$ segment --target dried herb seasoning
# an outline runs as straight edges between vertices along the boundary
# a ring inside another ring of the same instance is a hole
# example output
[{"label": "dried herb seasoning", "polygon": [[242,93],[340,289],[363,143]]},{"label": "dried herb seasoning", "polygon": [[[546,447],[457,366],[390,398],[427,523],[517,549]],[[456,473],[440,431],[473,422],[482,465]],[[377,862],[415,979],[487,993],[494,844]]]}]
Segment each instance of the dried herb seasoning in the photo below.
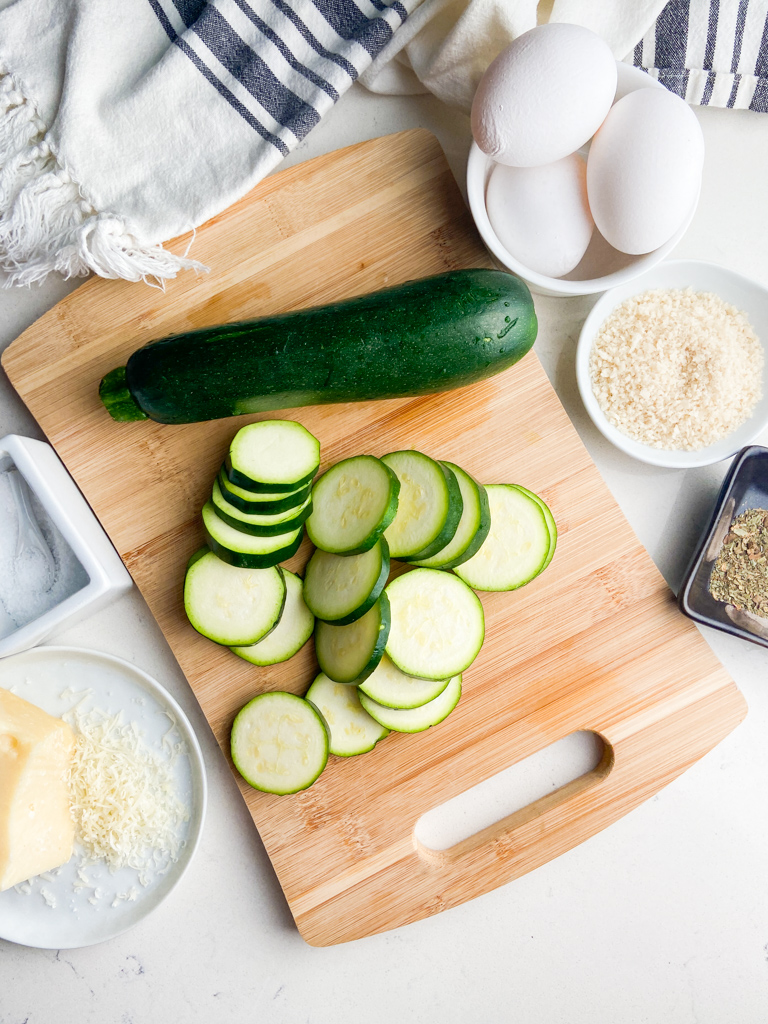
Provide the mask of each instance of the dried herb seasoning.
[{"label": "dried herb seasoning", "polygon": [[733,522],[720,550],[710,577],[709,590],[715,599],[756,615],[768,618],[768,510],[755,508],[741,513]]}]

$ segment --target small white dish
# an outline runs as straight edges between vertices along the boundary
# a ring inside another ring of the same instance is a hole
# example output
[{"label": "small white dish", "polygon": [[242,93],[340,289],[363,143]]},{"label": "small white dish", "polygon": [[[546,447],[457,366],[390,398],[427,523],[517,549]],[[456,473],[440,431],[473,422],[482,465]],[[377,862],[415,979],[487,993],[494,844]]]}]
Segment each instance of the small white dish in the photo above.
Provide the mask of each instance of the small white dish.
[{"label": "small white dish", "polygon": [[66,542],[87,575],[88,581],[84,586],[38,617],[0,638],[0,658],[30,649],[57,631],[69,626],[128,591],[132,585],[131,577],[101,526],[53,448],[46,443],[17,435],[8,435],[0,440],[0,461],[16,467]]},{"label": "small white dish", "polygon": [[676,260],[661,264],[638,279],[613,288],[598,300],[585,321],[578,342],[576,358],[576,377],[581,397],[594,424],[606,438],[622,451],[640,461],[660,467],[683,469],[709,465],[730,457],[742,448],[752,443],[768,424],[768,351],[763,370],[763,396],[751,417],[740,427],[717,443],[695,451],[674,451],[650,447],[633,440],[613,426],[602,411],[592,390],[589,367],[590,355],[594,339],[600,327],[613,310],[626,299],[651,289],[684,289],[690,287],[696,291],[714,293],[746,314],[765,350],[768,339],[768,290],[763,286],[721,266],[700,261]]},{"label": "small white dish", "polygon": [[[521,277],[535,293],[554,296],[571,296],[597,293],[630,282],[661,262],[675,247],[688,229],[698,204],[698,195],[677,231],[666,243],[650,253],[639,255],[630,255],[617,251],[595,230],[586,253],[576,268],[562,278],[549,277],[530,269],[516,259],[501,243],[491,225],[486,208],[486,188],[494,161],[473,142],[470,151],[467,169],[467,190],[469,205],[477,228],[486,246],[500,265]],[[628,93],[643,88],[664,88],[644,71],[617,61],[618,82],[615,102]]]},{"label": "small white dish", "polygon": [[[186,804],[191,814],[179,833],[184,845],[179,858],[163,871],[151,871],[148,885],[141,885],[136,869],[123,868],[112,874],[103,861],[84,868],[91,887],[77,890],[78,853],[48,880],[40,876],[32,879],[29,894],[14,887],[0,893],[0,938],[16,943],[46,949],[75,948],[99,943],[130,929],[160,905],[182,878],[197,848],[205,815],[207,788],[202,752],[188,719],[173,697],[154,679],[136,667],[116,657],[85,649],[45,646],[0,661],[0,685],[58,718],[85,697],[78,709],[84,714],[95,707],[112,715],[122,711],[124,722],[135,722],[144,743],[155,756],[167,757],[170,743],[183,743],[184,751],[174,761],[173,770],[179,798]],[[120,894],[135,894],[135,899],[120,898]]]}]

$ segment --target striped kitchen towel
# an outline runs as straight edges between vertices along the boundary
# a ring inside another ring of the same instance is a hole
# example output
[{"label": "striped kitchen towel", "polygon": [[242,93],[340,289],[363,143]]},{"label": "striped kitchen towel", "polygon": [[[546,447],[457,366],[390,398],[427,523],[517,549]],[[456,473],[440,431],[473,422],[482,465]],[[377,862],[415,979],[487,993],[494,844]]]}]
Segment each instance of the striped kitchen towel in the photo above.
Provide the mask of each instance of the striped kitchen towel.
[{"label": "striped kitchen towel", "polygon": [[466,111],[485,67],[507,43],[543,18],[582,24],[606,38],[615,56],[636,63],[690,102],[768,110],[768,0],[590,0],[171,0],[0,0],[0,267],[6,284],[32,284],[54,271],[70,276],[90,273],[158,283],[200,263],[165,251],[161,243],[196,227],[240,198],[294,149],[357,78],[374,91],[396,93],[429,92]]},{"label": "striped kitchen towel", "polygon": [[646,70],[668,88],[692,104],[747,109],[768,113],[768,0],[672,0],[664,8],[655,22],[635,47],[631,60],[633,64]]},{"label": "striped kitchen towel", "polygon": [[409,93],[429,91],[441,99],[469,111],[476,86],[486,67],[508,43],[543,20],[581,24],[605,39],[617,59],[639,66],[692,104],[768,110],[768,0],[539,0],[425,0],[363,75],[363,82],[375,91]]},{"label": "striped kitchen towel", "polygon": [[160,243],[197,226],[241,197],[295,147],[380,52],[420,0],[144,0],[0,0],[0,265],[7,283],[30,284],[57,270],[68,277],[93,271],[103,276],[160,281],[198,263],[167,252]]}]

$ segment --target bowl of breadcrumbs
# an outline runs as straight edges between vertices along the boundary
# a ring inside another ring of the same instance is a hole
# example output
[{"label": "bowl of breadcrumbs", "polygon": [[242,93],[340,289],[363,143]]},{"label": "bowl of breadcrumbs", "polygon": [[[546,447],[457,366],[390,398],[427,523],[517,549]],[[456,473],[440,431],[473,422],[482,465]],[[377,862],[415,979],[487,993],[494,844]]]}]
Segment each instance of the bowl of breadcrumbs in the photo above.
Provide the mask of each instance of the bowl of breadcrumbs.
[{"label": "bowl of breadcrumbs", "polygon": [[669,468],[688,468],[720,462],[752,442],[768,424],[768,381],[763,339],[768,339],[768,289],[725,268],[703,262],[679,260],[662,264],[639,279],[604,293],[585,321],[577,348],[577,382],[587,411],[601,433],[622,451],[646,463]]}]

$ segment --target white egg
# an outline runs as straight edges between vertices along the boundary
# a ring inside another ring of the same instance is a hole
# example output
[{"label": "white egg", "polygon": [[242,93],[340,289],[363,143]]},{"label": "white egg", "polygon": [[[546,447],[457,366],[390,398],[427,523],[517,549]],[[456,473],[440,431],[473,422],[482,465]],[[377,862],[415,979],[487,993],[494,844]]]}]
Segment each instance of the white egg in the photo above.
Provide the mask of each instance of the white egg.
[{"label": "white egg", "polygon": [[480,82],[474,98],[471,117],[473,135],[480,149],[500,163],[517,166],[534,166],[554,162],[576,151],[588,141],[604,120],[614,99],[617,82],[616,63],[608,46],[601,38],[584,27],[563,23],[552,23],[536,27],[517,38],[491,63]]},{"label": "white egg", "polygon": [[598,230],[614,248],[629,254],[647,254],[668,241],[685,219],[696,199],[700,185],[704,153],[703,135],[695,114],[683,100],[665,89],[643,88],[628,94],[614,105],[592,142],[588,156],[587,183],[590,207]]},{"label": "white egg", "polygon": [[560,277],[574,269],[582,258],[589,244],[594,227],[587,200],[585,161],[575,153],[551,164],[535,167],[514,167],[496,164],[491,173],[486,190],[486,205],[489,220],[499,240],[512,256],[529,269],[551,277]]}]

